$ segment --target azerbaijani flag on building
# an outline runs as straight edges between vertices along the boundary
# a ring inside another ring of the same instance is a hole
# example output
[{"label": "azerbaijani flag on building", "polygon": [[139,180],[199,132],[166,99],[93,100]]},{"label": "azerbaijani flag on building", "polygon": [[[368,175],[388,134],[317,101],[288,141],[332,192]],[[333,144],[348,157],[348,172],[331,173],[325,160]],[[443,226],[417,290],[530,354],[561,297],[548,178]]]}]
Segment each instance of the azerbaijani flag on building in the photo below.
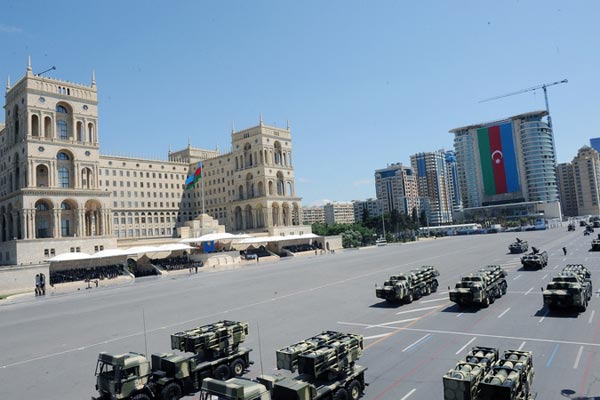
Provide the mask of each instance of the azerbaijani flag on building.
[{"label": "azerbaijani flag on building", "polygon": [[185,190],[192,188],[197,182],[201,177],[202,171],[202,164],[203,163],[199,162],[196,169],[194,173],[187,178],[185,182]]},{"label": "azerbaijani flag on building", "polygon": [[520,190],[520,186],[513,135],[512,122],[499,125],[477,129],[477,133],[479,152],[481,163],[485,195],[491,195],[516,192]]}]

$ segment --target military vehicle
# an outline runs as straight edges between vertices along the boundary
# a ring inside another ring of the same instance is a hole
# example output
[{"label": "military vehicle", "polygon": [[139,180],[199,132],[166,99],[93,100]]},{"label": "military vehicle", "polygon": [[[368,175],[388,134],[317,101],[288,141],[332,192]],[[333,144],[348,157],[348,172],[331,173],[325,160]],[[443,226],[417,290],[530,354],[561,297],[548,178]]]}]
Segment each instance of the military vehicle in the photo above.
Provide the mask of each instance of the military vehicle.
[{"label": "military vehicle", "polygon": [[463,276],[460,281],[456,284],[454,289],[449,289],[449,300],[456,303],[460,306],[468,306],[473,305],[486,307],[495,302],[496,299],[502,297],[507,291],[506,272],[500,265],[490,265],[466,276]]},{"label": "military vehicle", "polygon": [[157,399],[166,400],[176,400],[187,394],[193,394],[199,391],[202,380],[208,377],[214,377],[220,379],[229,379],[233,375],[241,377],[251,363],[249,359],[250,349],[239,347],[248,333],[248,324],[244,322],[222,321],[216,323],[177,333],[171,335],[171,349],[187,353],[181,354],[170,353],[152,354],[150,363],[144,355],[132,352],[118,355],[111,355],[103,352],[99,355],[96,368],[96,389],[101,396],[91,398],[98,400],[120,399],[143,400]]},{"label": "military vehicle", "polygon": [[575,231],[576,226],[574,225],[576,224],[572,223],[568,225],[568,231]]},{"label": "military vehicle", "polygon": [[412,270],[407,273],[403,273],[391,276],[388,280],[384,282],[383,287],[376,287],[376,297],[384,299],[389,303],[404,302],[409,303],[431,293],[436,292],[439,284],[435,277],[439,276],[439,272],[432,266],[423,266],[418,269]]},{"label": "military vehicle", "polygon": [[591,245],[591,251],[600,251],[600,235],[599,233],[597,238],[592,240]]},{"label": "military vehicle", "polygon": [[546,251],[540,252],[536,247],[532,246],[532,251],[521,258],[521,263],[525,269],[533,268],[537,269],[541,269],[547,266],[548,262],[548,255]]},{"label": "military vehicle", "polygon": [[588,269],[582,265],[567,265],[560,273],[553,277],[551,282],[549,282],[545,290],[542,287],[544,303],[549,309],[554,310],[560,308],[566,308],[573,307],[577,308],[580,312],[584,312],[592,295],[592,289],[591,275]]},{"label": "military vehicle", "polygon": [[207,399],[214,396],[221,400],[290,400],[347,399],[356,400],[360,398],[365,387],[364,374],[367,368],[355,364],[362,354],[363,346],[363,339],[361,335],[332,332],[323,332],[322,334],[277,351],[277,367],[292,372],[298,369],[299,376],[293,378],[262,375],[253,380],[242,378],[233,378],[226,381],[221,381],[209,378],[203,380],[200,398]]},{"label": "military vehicle", "polygon": [[504,354],[502,359],[498,361],[486,375],[479,386],[480,391],[477,400],[534,400],[538,395],[529,391],[535,374],[533,364],[533,354],[529,351],[507,350]]},{"label": "military vehicle", "polygon": [[455,367],[443,376],[444,400],[476,400],[479,392],[479,384],[492,367],[499,357],[499,353],[497,349],[485,347],[473,347],[466,356],[465,361],[459,361]]},{"label": "military vehicle", "polygon": [[594,228],[590,225],[588,225],[590,224],[586,225],[586,227],[584,231],[584,235],[589,235],[594,232]]},{"label": "military vehicle", "polygon": [[526,252],[528,249],[528,242],[522,240],[518,238],[515,239],[517,240],[509,245],[509,250],[511,254],[522,253]]}]

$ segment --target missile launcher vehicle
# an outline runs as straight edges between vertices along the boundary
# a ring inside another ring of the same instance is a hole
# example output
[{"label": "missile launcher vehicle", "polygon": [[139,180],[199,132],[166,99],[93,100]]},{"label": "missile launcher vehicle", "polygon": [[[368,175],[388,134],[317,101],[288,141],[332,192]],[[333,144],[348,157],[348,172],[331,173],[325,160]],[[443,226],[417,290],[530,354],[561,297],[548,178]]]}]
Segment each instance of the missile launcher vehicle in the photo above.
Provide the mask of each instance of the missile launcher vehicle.
[{"label": "missile launcher vehicle", "polygon": [[535,372],[533,365],[533,354],[529,351],[508,350],[504,354],[502,359],[497,362],[487,374],[479,385],[480,389],[478,400],[533,400],[538,396],[530,391]]},{"label": "missile launcher vehicle", "polygon": [[492,265],[481,269],[476,272],[462,277],[460,282],[456,283],[454,290],[449,288],[449,300],[461,306],[469,306],[473,305],[482,307],[486,307],[495,302],[496,299],[502,297],[507,291],[506,272],[500,265]]},{"label": "missile launcher vehicle", "polygon": [[443,376],[444,400],[476,400],[479,392],[479,384],[498,359],[499,353],[497,349],[485,347],[474,347],[467,355],[464,361],[459,361],[455,367]]},{"label": "missile launcher vehicle", "polygon": [[164,400],[176,400],[184,395],[197,393],[204,378],[211,377],[228,380],[232,375],[239,376],[243,375],[251,363],[249,357],[250,349],[239,347],[248,333],[248,324],[244,322],[221,321],[219,322],[171,335],[172,349],[187,352],[183,354],[167,353],[151,355],[151,363],[144,355],[132,352],[118,355],[113,355],[102,352],[98,358],[96,370],[98,397],[92,397],[93,400],[113,400],[120,399],[143,400],[157,399]]},{"label": "missile launcher vehicle", "polygon": [[297,368],[299,375],[294,378],[262,375],[253,380],[238,378],[221,381],[209,378],[203,380],[202,385],[201,398],[208,398],[213,395],[221,400],[289,400],[348,399],[355,400],[359,399],[365,388],[364,374],[367,368],[355,364],[362,354],[363,346],[363,339],[361,335],[347,334],[336,332],[325,332],[321,334],[277,351],[277,368],[294,372]]},{"label": "missile launcher vehicle", "polygon": [[572,223],[568,225],[568,231],[575,231],[576,226],[574,225],[576,224]]},{"label": "missile launcher vehicle", "polygon": [[383,287],[376,287],[376,297],[383,299],[390,303],[404,302],[409,303],[431,293],[436,292],[439,285],[436,278],[440,273],[432,266],[424,266],[417,269],[409,271],[409,272],[391,276],[389,280],[385,281]]},{"label": "missile launcher vehicle", "polygon": [[600,251],[600,234],[598,234],[598,237],[592,240],[591,245],[591,251]]},{"label": "missile launcher vehicle", "polygon": [[551,282],[548,283],[546,288],[543,292],[544,303],[551,310],[574,307],[581,312],[585,311],[592,295],[592,288],[591,275],[588,269],[582,265],[567,265],[560,273],[553,277]]},{"label": "missile launcher vehicle", "polygon": [[512,255],[513,254],[523,253],[527,251],[529,246],[527,241],[524,241],[516,237],[516,241],[510,244],[509,247],[509,251]]},{"label": "missile launcher vehicle", "polygon": [[526,255],[522,256],[521,261],[523,268],[528,269],[542,269],[547,266],[548,262],[548,255],[546,251],[540,252],[537,248],[532,246],[532,251]]}]

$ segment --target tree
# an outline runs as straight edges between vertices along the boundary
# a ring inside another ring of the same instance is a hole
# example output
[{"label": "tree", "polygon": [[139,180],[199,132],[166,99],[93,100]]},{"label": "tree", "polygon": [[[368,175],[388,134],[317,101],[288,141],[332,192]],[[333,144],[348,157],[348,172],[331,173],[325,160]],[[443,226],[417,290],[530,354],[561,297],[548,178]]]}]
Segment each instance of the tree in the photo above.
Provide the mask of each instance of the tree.
[{"label": "tree", "polygon": [[412,216],[412,221],[414,225],[418,228],[419,224],[417,208],[415,207],[413,207],[411,212]]},{"label": "tree", "polygon": [[369,218],[369,213],[368,209],[366,205],[363,205],[362,222],[365,226]]},{"label": "tree", "polygon": [[428,222],[427,215],[425,210],[422,210],[420,216],[420,225],[423,226],[428,226]]}]

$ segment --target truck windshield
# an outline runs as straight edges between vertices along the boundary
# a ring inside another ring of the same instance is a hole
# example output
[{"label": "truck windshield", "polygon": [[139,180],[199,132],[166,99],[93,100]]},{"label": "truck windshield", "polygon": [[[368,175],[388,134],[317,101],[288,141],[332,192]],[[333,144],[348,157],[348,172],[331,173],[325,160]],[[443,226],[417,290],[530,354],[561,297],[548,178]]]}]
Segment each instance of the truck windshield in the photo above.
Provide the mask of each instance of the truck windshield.
[{"label": "truck windshield", "polygon": [[115,370],[113,365],[102,361],[98,361],[96,369],[96,376],[102,375],[103,376],[108,377],[112,377],[114,376],[114,372]]}]

